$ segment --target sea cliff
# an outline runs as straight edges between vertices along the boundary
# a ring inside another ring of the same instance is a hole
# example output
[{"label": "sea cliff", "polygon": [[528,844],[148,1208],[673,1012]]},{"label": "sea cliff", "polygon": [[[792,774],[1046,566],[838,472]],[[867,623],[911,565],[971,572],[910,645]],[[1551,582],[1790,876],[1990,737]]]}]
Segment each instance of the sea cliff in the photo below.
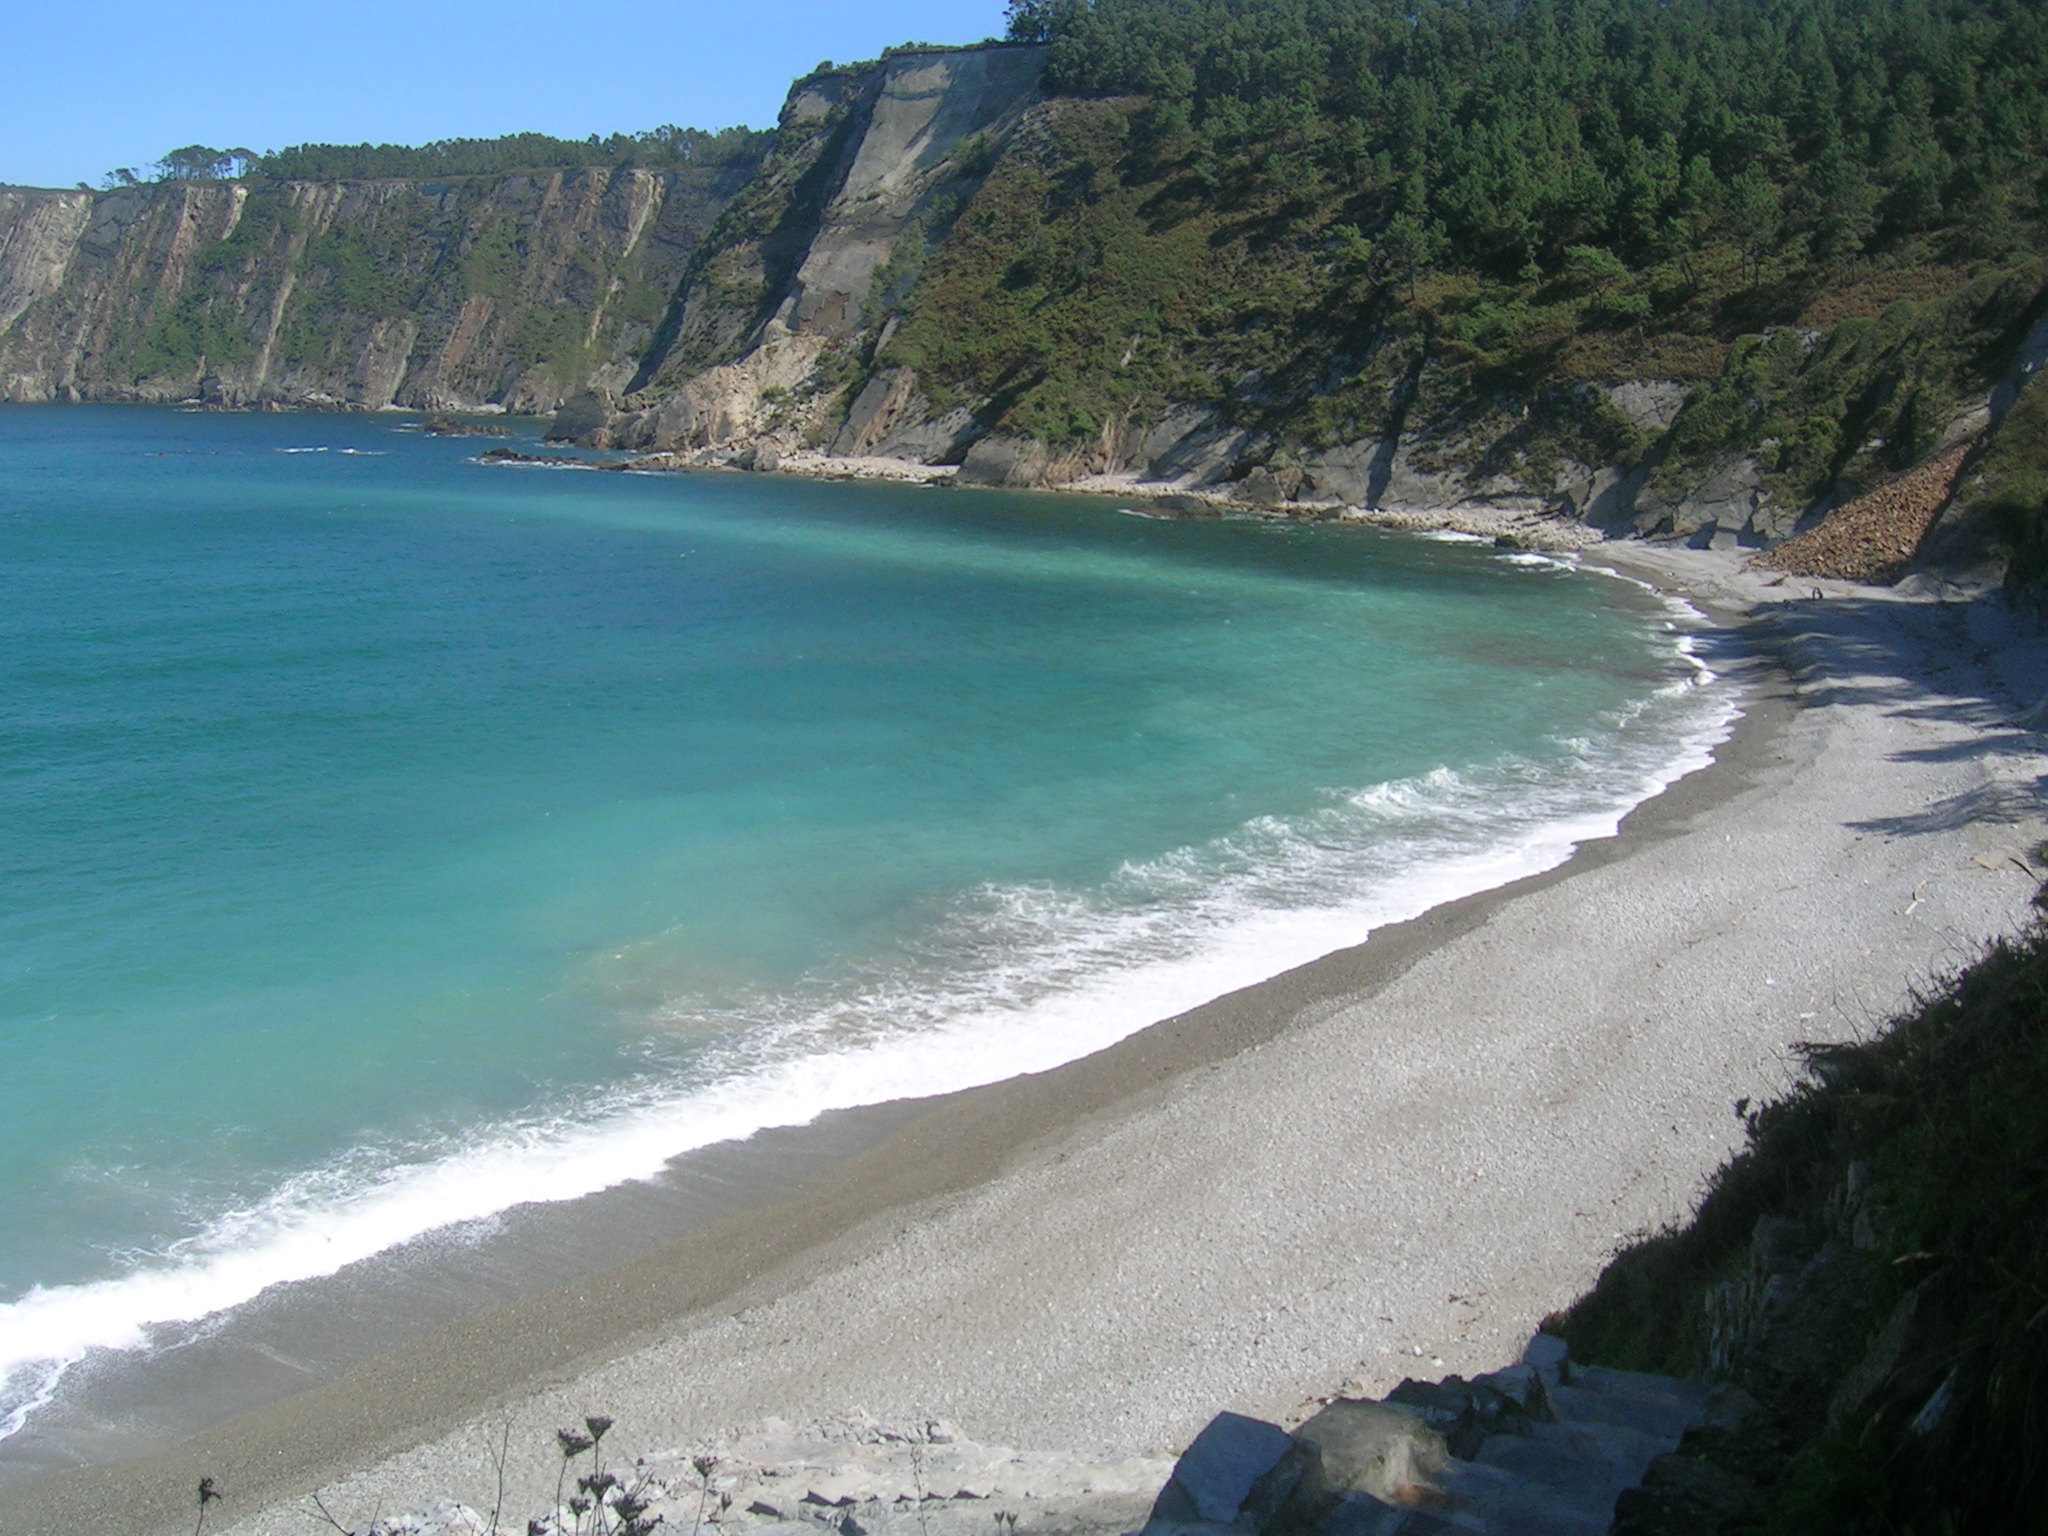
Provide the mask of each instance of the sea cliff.
[{"label": "sea cliff", "polygon": [[570,392],[629,379],[689,258],[746,173],[745,166],[658,171],[633,168],[418,180],[159,183],[100,193],[0,189],[0,398],[18,402],[54,400],[199,401],[222,405],[550,411]]}]

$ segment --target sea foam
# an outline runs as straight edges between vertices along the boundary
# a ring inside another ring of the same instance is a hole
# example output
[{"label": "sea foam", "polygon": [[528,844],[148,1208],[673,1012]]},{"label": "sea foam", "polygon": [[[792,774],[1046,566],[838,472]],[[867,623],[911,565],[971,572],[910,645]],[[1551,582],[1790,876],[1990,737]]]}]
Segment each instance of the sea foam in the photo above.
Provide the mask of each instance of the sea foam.
[{"label": "sea foam", "polygon": [[1339,794],[1305,817],[1252,819],[1225,838],[1122,869],[1099,890],[991,885],[969,892],[917,942],[845,976],[709,1010],[679,999],[652,1028],[706,1030],[721,1042],[671,1073],[653,1072],[603,1097],[488,1126],[376,1166],[341,1165],[304,1174],[112,1279],[33,1290],[0,1310],[0,1440],[18,1431],[50,1397],[67,1369],[94,1351],[145,1349],[281,1283],[322,1277],[426,1234],[535,1202],[565,1201],[659,1174],[675,1156],[838,1110],[960,1090],[1052,1068],[1106,1048],[1153,1022],[1303,964],[1437,906],[1560,865],[1581,842],[1614,834],[1627,811],[1708,762],[1738,711],[1684,628],[1699,616],[1669,599],[1671,681],[1604,721],[1601,737],[1564,741],[1546,762],[1510,755],[1482,768],[1431,773]]}]

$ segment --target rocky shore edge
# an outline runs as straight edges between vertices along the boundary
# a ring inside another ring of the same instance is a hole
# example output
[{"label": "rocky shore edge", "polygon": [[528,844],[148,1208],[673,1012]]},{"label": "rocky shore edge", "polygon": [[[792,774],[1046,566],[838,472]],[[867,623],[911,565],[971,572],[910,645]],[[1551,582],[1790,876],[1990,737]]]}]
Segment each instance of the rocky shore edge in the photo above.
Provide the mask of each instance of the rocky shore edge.
[{"label": "rocky shore edge", "polygon": [[[1127,501],[1137,515],[1181,519],[1246,518],[1275,521],[1332,522],[1418,533],[1456,533],[1521,550],[1565,552],[1588,549],[1607,541],[1601,530],[1558,513],[1474,504],[1440,508],[1370,507],[1328,499],[1307,501],[1263,495],[1256,479],[1226,486],[1193,488],[1174,482],[1144,481],[1132,475],[1097,475],[1034,491],[1038,494],[1085,495]],[[827,481],[891,483],[949,489],[1013,489],[961,477],[959,467],[878,456],[848,456],[809,451],[784,453],[764,447],[736,451],[717,449],[649,454],[604,461],[496,447],[476,456],[478,464],[627,473],[714,471],[778,474]]]}]

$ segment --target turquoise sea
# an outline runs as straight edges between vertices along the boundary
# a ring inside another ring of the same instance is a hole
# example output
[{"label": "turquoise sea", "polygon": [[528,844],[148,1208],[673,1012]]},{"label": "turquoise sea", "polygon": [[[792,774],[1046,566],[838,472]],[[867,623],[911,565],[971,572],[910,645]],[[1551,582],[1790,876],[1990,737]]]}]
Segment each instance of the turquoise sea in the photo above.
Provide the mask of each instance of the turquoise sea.
[{"label": "turquoise sea", "polygon": [[480,440],[424,438],[406,416],[217,415],[124,407],[0,409],[0,1433],[17,1430],[80,1358],[154,1346],[282,1281],[324,1275],[436,1228],[656,1175],[675,1154],[838,1108],[951,1090],[1073,1060],[1177,1010],[1361,939],[1377,925],[1553,864],[1703,757],[1732,714],[1674,607],[1619,579],[1488,546],[1326,526],[1148,520],[1107,501],[703,474],[615,475],[477,465]]}]

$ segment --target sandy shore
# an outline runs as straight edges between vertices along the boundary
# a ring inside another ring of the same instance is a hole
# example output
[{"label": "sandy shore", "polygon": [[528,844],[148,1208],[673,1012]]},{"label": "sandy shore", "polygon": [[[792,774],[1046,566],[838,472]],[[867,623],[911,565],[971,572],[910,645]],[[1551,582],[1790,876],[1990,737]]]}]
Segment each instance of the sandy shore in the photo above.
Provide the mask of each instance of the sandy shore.
[{"label": "sandy shore", "polygon": [[1869,1032],[1930,975],[1954,968],[2022,919],[2036,882],[2024,861],[2043,836],[2041,738],[2013,722],[2048,689],[2041,644],[2007,627],[1994,608],[1752,578],[1727,556],[1608,545],[1593,558],[1694,598],[1720,618],[1713,656],[1745,695],[1745,718],[1712,766],[1675,786],[1559,871],[1442,908],[1349,950],[1164,1023],[1093,1059],[932,1104],[879,1145],[816,1176],[790,1198],[554,1294],[513,1303],[153,1458],[44,1480],[0,1506],[9,1533],[188,1530],[197,1477],[215,1475],[229,1496],[209,1528],[249,1536],[313,1530],[308,1493],[351,1522],[445,1497],[491,1503],[490,1443],[509,1424],[512,1529],[554,1488],[553,1428],[595,1411],[614,1415],[619,1453],[666,1452],[768,1416],[937,1413],[981,1441],[1103,1455],[1171,1452],[1225,1407],[1287,1421],[1344,1384],[1502,1365],[1543,1315],[1573,1299],[1626,1234],[1681,1217],[1740,1132],[1731,1104],[1784,1086],[1794,1042]]}]

